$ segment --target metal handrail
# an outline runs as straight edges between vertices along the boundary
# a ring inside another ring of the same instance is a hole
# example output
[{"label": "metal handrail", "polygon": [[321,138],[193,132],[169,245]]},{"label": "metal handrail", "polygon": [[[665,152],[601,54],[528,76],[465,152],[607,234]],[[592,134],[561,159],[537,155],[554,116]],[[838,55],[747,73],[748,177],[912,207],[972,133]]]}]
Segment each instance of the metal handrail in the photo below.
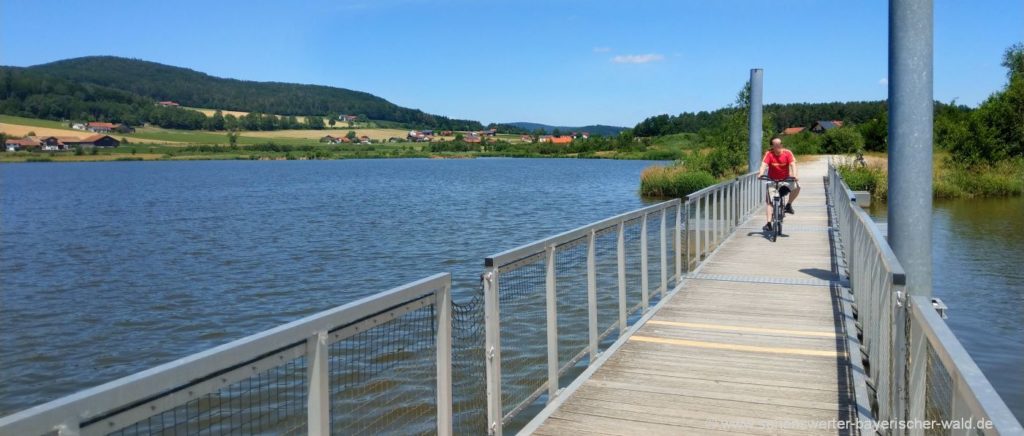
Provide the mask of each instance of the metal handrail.
[{"label": "metal handrail", "polygon": [[[583,355],[590,354],[589,366],[597,361],[599,340],[617,328],[621,336],[628,328],[627,322],[624,233],[627,223],[640,221],[640,268],[641,314],[649,310],[650,286],[648,255],[648,217],[660,214],[661,285],[656,289],[663,295],[668,291],[669,267],[666,255],[669,235],[665,224],[674,222],[672,237],[675,248],[671,261],[675,268],[674,278],[677,287],[691,265],[683,263],[684,256],[689,259],[689,242],[683,240],[684,228],[687,235],[694,227],[688,212],[692,206],[697,213],[703,212],[715,220],[713,227],[701,228],[698,218],[696,232],[699,241],[703,233],[705,240],[713,236],[718,244],[739,226],[740,222],[761,204],[756,200],[763,188],[754,181],[756,174],[752,173],[702,189],[689,195],[683,200],[675,199],[597,221],[557,235],[526,244],[485,258],[484,289],[488,433],[500,435],[506,422],[546,393],[548,405],[557,400],[560,394],[560,377],[567,369],[559,365],[558,341],[559,335],[555,264],[555,256],[567,243],[587,245],[587,316],[588,344],[581,353],[570,359],[570,365]],[[499,294],[499,278],[502,272],[545,261],[545,306],[547,354],[535,358],[546,359],[547,377],[532,393],[519,400],[506,414],[502,398],[501,300]],[[618,284],[618,322],[604,332],[598,331],[596,315],[596,274],[595,243],[596,235],[617,231],[616,257]],[[675,218],[665,213],[675,207]]]},{"label": "metal handrail", "polygon": [[[684,202],[686,225],[684,266],[688,270],[697,265],[724,241],[725,237],[733,232],[747,216],[760,206],[758,199],[764,195],[764,187],[756,181],[757,172],[751,172],[731,180],[704,188],[687,195]],[[695,240],[690,244],[689,237],[692,232]],[[690,216],[692,210],[694,217],[691,225]],[[693,253],[689,252],[693,245]]]},{"label": "metal handrail", "polygon": [[[7,416],[0,419],[0,434],[27,435],[52,433],[73,434],[115,431],[175,407],[238,380],[251,376],[254,369],[264,370],[279,366],[293,358],[307,357],[309,382],[307,423],[310,434],[328,434],[330,430],[329,386],[327,345],[386,322],[403,313],[434,304],[437,339],[437,422],[439,434],[451,434],[452,405],[451,388],[451,274],[445,273],[432,276],[322,312],[92,388]],[[102,428],[85,429],[92,424]]]},{"label": "metal handrail", "polygon": [[[855,197],[830,159],[828,170],[829,195],[840,237],[840,251],[845,259],[856,310],[857,326],[863,338],[861,352],[870,370],[868,383],[874,389],[872,413],[877,421],[924,422],[929,378],[928,349],[932,350],[953,381],[951,420],[969,419],[976,423],[986,421],[992,427],[978,429],[986,434],[1024,435],[1020,424],[935,309],[931,297],[917,295],[908,297],[905,292],[906,274],[883,234],[867,213],[856,205]],[[911,427],[907,428],[890,427],[897,434],[919,432]]]}]

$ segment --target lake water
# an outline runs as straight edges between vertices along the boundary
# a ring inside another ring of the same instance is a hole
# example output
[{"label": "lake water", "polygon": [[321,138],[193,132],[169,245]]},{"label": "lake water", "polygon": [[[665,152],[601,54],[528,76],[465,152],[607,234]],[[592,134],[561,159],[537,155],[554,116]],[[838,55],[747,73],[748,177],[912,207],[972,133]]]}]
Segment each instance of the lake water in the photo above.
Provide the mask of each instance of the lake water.
[{"label": "lake water", "polygon": [[640,171],[652,161],[483,159],[463,160],[405,160],[136,162],[0,165],[0,409],[1,416],[221,344],[438,272],[453,271],[456,293],[476,289],[485,256],[644,205],[637,188]]},{"label": "lake water", "polygon": [[[935,201],[932,218],[933,232],[933,295],[942,299],[949,308],[947,323],[1017,417],[1024,420],[1024,198],[1014,198]],[[872,206],[870,213],[877,222],[887,221],[887,209],[883,203]]]},{"label": "lake water", "polygon": [[[645,205],[637,192],[639,172],[653,162],[632,161],[515,159],[419,160],[133,162],[0,165],[0,416],[84,389],[438,272],[453,271],[458,300],[476,287],[484,256]],[[1024,199],[937,203],[935,211],[935,291],[951,308],[949,323],[1018,416],[1024,416],[1024,326],[1021,309],[1024,298]]]}]

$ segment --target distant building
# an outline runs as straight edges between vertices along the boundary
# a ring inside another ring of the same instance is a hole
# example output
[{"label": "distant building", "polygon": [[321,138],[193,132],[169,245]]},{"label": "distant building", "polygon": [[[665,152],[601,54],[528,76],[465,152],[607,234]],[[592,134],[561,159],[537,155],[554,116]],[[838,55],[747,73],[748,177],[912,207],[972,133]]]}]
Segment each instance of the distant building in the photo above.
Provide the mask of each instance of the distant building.
[{"label": "distant building", "polygon": [[551,143],[556,144],[568,144],[572,142],[573,138],[570,136],[561,136],[559,137],[552,137],[550,141]]},{"label": "distant building", "polygon": [[17,139],[5,139],[5,147],[6,151],[11,152],[22,150],[27,150],[32,148],[36,148],[40,146],[38,142],[30,137],[29,138]]},{"label": "distant building", "polygon": [[791,127],[784,129],[781,133],[781,135],[786,136],[791,135],[795,135],[805,130],[805,128],[803,127]]},{"label": "distant building", "polygon": [[531,142],[533,141],[533,137],[530,135],[521,135],[521,141],[526,142]]},{"label": "distant building", "polygon": [[115,131],[122,133],[134,133],[135,129],[132,127],[125,124],[100,122],[90,122],[85,125],[84,130],[90,131],[96,133],[107,133]]},{"label": "distant building", "polygon": [[346,139],[343,137],[335,137],[331,135],[327,135],[321,138],[320,138],[319,142],[324,143],[337,144],[342,142],[342,139]]},{"label": "distant building", "polygon": [[810,131],[817,133],[823,133],[827,131],[835,128],[839,128],[843,126],[843,121],[835,120],[827,120],[823,121],[818,121],[811,127]]},{"label": "distant building", "polygon": [[542,135],[538,137],[538,141],[536,142],[545,143],[552,142],[552,139],[555,137],[551,135]]},{"label": "distant building", "polygon": [[359,138],[361,144],[371,144],[371,138],[365,135],[361,136]]},{"label": "distant building", "polygon": [[179,103],[172,101],[161,101],[157,103],[159,106],[166,107],[180,107]]},{"label": "distant building", "polygon": [[71,125],[71,128],[77,130],[86,130],[86,124],[82,123],[75,123]]},{"label": "distant building", "polygon": [[61,141],[69,148],[77,146],[85,148],[115,148],[119,146],[120,142],[110,136],[97,134],[84,138],[79,139],[71,138],[65,138]]},{"label": "distant building", "polygon": [[496,128],[492,128],[483,132],[486,136],[496,136],[497,132],[497,130]]},{"label": "distant building", "polygon": [[483,138],[478,134],[474,132],[471,132],[463,136],[463,142],[470,143],[481,143]]},{"label": "distant building", "polygon": [[357,120],[359,116],[353,115],[341,115],[337,118],[341,121],[346,122],[353,122]]}]

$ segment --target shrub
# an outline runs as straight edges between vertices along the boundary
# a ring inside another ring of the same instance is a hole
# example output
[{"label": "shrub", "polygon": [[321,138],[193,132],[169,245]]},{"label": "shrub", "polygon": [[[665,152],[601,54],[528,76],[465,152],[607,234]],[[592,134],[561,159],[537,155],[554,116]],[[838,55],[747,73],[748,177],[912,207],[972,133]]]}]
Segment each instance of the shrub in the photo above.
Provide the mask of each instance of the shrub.
[{"label": "shrub", "polygon": [[822,140],[821,136],[807,131],[803,131],[795,135],[788,136],[783,139],[785,147],[791,151],[796,155],[815,154],[821,154],[821,146]]},{"label": "shrub", "polygon": [[828,154],[845,154],[854,153],[863,150],[864,146],[864,140],[860,133],[854,128],[836,128],[827,131],[822,137],[821,147],[821,151]]}]

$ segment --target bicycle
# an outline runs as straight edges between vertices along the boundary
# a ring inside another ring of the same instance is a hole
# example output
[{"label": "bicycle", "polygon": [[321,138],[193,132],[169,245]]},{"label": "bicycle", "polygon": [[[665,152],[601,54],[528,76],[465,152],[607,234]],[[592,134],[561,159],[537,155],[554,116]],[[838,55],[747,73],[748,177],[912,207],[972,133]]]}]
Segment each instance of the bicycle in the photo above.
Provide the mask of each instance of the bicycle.
[{"label": "bicycle", "polygon": [[780,180],[773,180],[766,176],[760,176],[758,180],[765,181],[769,189],[769,195],[771,195],[773,211],[768,238],[771,242],[775,242],[778,236],[782,234],[782,224],[785,216],[784,205],[784,199],[788,197],[789,191],[789,187],[784,185],[780,188],[779,184],[794,182],[796,179],[792,177]]}]

